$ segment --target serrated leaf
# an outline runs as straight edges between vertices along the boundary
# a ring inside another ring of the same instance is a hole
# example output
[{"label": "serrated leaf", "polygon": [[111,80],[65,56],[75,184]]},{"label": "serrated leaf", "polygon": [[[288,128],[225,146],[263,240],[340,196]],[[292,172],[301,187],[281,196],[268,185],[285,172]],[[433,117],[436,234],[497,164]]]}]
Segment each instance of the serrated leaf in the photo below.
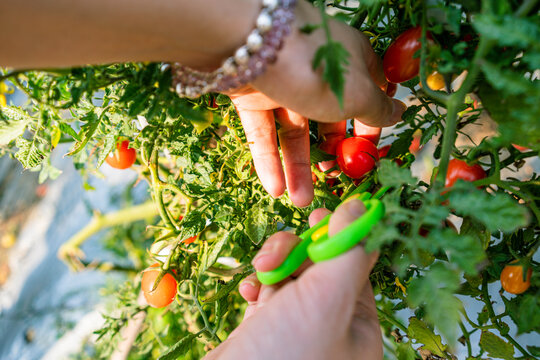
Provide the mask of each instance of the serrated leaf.
[{"label": "serrated leaf", "polygon": [[460,179],[455,185],[449,196],[450,202],[450,206],[455,209],[456,213],[463,216],[466,215],[485,225],[488,230],[492,232],[500,230],[504,232],[510,232],[518,228],[526,225],[527,221],[525,208],[521,206],[508,195],[501,193],[489,194],[483,190],[476,189],[473,185]]},{"label": "serrated leaf", "polygon": [[24,111],[16,107],[10,106],[6,106],[0,108],[0,145],[6,145],[15,139],[23,134],[25,130],[27,125],[31,122],[32,118]]},{"label": "serrated leaf", "polygon": [[195,334],[189,334],[183,338],[174,345],[164,354],[159,357],[158,360],[175,360],[186,354],[191,348],[192,341],[198,336]]},{"label": "serrated leaf", "polygon": [[507,309],[510,316],[517,326],[519,334],[533,331],[540,332],[540,297],[536,294],[523,294],[506,302]]},{"label": "serrated leaf", "polygon": [[199,234],[206,226],[206,219],[200,211],[196,209],[192,209],[182,220],[180,232],[178,239],[182,241],[186,239]]},{"label": "serrated leaf", "polygon": [[330,40],[326,44],[319,47],[316,52],[312,61],[312,66],[313,70],[317,70],[321,66],[323,66],[323,72],[322,77],[324,81],[328,83],[332,91],[336,97],[339,103],[341,108],[343,108],[346,67],[349,63],[348,59],[350,55],[341,42]]},{"label": "serrated leaf", "polygon": [[248,212],[245,221],[245,231],[251,241],[255,244],[259,244],[264,237],[265,236],[268,224],[268,216],[264,210],[258,206],[253,206]]},{"label": "serrated leaf", "polygon": [[487,352],[489,356],[496,358],[508,360],[514,360],[514,347],[512,344],[508,343],[499,337],[492,333],[487,331],[483,331],[480,338],[480,346],[483,350]]},{"label": "serrated leaf", "polygon": [[109,154],[116,146],[116,137],[114,133],[110,131],[104,138],[104,142],[101,147],[100,146],[101,150],[99,153],[97,161],[97,167],[99,168],[103,163]]},{"label": "serrated leaf", "polygon": [[540,29],[537,24],[527,19],[510,16],[499,16],[487,14],[478,14],[474,19],[473,25],[482,36],[488,39],[495,40],[501,46],[517,46],[525,48],[530,46],[534,47],[538,47],[538,40],[540,37]]},{"label": "serrated leaf", "polygon": [[57,125],[60,130],[64,133],[69,135],[74,139],[78,141],[80,141],[80,137],[79,136],[76,132],[69,124],[62,122],[58,122]]},{"label": "serrated leaf", "polygon": [[[441,263],[434,263],[424,277],[413,278],[408,287],[408,291],[409,295],[407,299],[410,305],[417,307],[424,304],[426,313],[425,318],[431,325],[436,326],[443,335],[448,339],[454,339],[462,307],[461,302],[453,295],[459,287],[459,272],[447,268]],[[439,310],[444,308],[444,312]]]},{"label": "serrated leaf", "polygon": [[395,187],[399,187],[405,184],[415,184],[418,182],[416,178],[412,176],[412,175],[409,169],[401,168],[394,162],[388,159],[382,159],[379,164],[379,168],[378,172],[379,180],[384,186]]},{"label": "serrated leaf", "polygon": [[440,335],[436,335],[426,324],[415,317],[411,317],[409,320],[409,325],[407,331],[408,335],[419,343],[424,344],[423,349],[424,348],[430,351],[434,354],[441,357],[445,357],[445,353],[448,345],[443,344],[442,340]]},{"label": "serrated leaf", "polygon": [[412,342],[401,342],[397,344],[396,351],[396,355],[398,360],[415,360],[416,358],[416,351],[412,348],[411,343]]},{"label": "serrated leaf", "polygon": [[33,168],[41,164],[46,157],[45,153],[40,150],[36,145],[35,142],[27,140],[19,136],[16,141],[16,145],[19,149],[15,156],[18,159],[25,169]]},{"label": "serrated leaf", "polygon": [[97,115],[94,111],[90,111],[80,120],[87,123],[81,127],[81,130],[78,135],[81,140],[77,141],[71,150],[66,155],[73,155],[81,151],[86,145],[92,137],[94,133],[97,129],[100,123],[100,120]]}]

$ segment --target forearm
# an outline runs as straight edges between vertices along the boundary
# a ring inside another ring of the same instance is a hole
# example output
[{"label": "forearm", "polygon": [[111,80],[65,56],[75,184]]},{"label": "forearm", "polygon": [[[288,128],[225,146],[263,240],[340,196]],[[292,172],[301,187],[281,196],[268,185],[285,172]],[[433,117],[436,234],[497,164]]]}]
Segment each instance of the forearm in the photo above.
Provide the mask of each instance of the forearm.
[{"label": "forearm", "polygon": [[95,0],[91,1],[77,0],[2,0],[0,4],[0,23],[4,29],[0,34],[0,65],[18,68],[43,68],[132,61],[178,61],[184,64],[200,68],[215,68],[238,47],[243,44],[248,33],[253,27],[261,5],[259,0],[151,0]]}]

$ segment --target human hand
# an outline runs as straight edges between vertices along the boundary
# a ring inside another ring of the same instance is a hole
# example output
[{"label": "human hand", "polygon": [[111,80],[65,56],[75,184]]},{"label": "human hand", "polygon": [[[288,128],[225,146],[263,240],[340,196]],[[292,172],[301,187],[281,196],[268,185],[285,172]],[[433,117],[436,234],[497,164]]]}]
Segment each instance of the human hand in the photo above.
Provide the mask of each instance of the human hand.
[{"label": "human hand", "polygon": [[[208,354],[207,359],[349,359],[382,359],[382,339],[369,274],[377,259],[377,254],[366,254],[362,247],[358,246],[336,258],[316,264],[306,262],[292,277],[272,286],[261,285],[253,273],[241,283],[239,291],[249,304],[242,323],[223,344]],[[298,237],[286,232],[279,232],[269,238],[253,261],[256,271],[270,271],[279,266],[299,241]],[[352,200],[341,205],[330,219],[329,234],[335,234],[363,214],[365,209],[361,200]],[[330,212],[325,209],[317,209],[310,216],[310,226],[314,225]]]},{"label": "human hand", "polygon": [[[373,135],[377,143],[381,127],[390,126],[399,121],[405,108],[403,103],[389,98],[381,89],[386,89],[387,83],[383,73],[380,60],[373,51],[367,38],[360,32],[338,21],[330,20],[330,27],[333,39],[342,43],[351,55],[345,76],[344,108],[340,108],[337,100],[327,84],[323,82],[319,70],[312,70],[311,62],[318,47],[327,43],[323,30],[319,29],[308,35],[297,30],[307,23],[320,23],[320,15],[317,9],[305,1],[298,1],[293,33],[285,39],[285,47],[279,52],[278,61],[272,65],[250,85],[229,93],[240,117],[252,152],[256,171],[265,189],[274,197],[282,195],[287,186],[292,202],[298,206],[306,206],[313,200],[313,190],[309,154],[309,133],[308,118],[321,122],[334,123],[355,117],[355,127],[364,127],[364,131],[355,134]],[[277,136],[283,153],[284,172],[277,146]],[[332,124],[328,124],[326,133],[333,132]],[[280,124],[280,130],[276,131],[275,121]]]}]

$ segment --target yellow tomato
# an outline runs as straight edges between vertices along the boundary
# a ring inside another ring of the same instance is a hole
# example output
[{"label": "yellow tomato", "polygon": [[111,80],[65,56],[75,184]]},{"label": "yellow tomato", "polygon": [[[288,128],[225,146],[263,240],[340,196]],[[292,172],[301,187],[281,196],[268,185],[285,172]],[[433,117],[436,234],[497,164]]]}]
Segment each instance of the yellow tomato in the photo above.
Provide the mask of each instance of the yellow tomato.
[{"label": "yellow tomato", "polygon": [[435,90],[439,90],[445,87],[445,83],[443,75],[441,74],[436,71],[427,76],[426,82],[430,89]]}]

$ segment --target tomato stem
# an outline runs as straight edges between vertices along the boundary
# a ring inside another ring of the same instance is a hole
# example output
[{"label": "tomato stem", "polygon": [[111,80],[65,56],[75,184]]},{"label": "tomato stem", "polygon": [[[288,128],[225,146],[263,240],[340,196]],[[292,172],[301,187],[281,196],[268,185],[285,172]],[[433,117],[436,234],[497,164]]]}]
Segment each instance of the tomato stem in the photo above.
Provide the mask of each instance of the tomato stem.
[{"label": "tomato stem", "polygon": [[522,354],[526,358],[532,358],[530,354],[518,343],[505,331],[499,322],[493,308],[489,294],[488,289],[488,275],[486,271],[482,275],[482,284],[481,288],[482,294],[482,299],[486,306],[490,320],[497,328],[501,336],[505,338],[517,348]]}]

